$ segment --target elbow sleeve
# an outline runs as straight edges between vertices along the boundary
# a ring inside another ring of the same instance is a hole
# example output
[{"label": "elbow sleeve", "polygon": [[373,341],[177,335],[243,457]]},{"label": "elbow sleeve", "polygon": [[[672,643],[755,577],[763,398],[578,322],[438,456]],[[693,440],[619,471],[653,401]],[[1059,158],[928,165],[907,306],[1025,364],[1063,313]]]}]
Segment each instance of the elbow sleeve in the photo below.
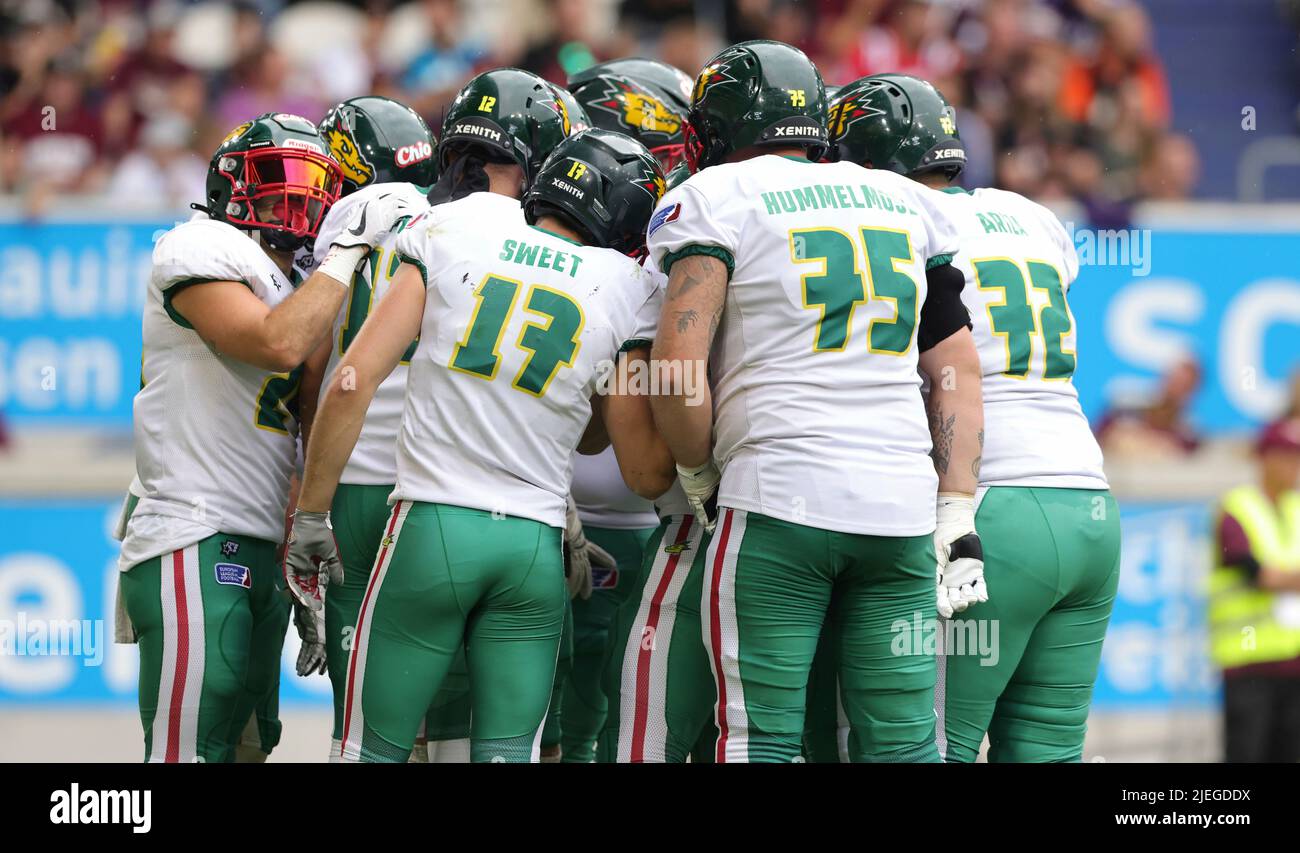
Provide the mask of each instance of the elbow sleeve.
[{"label": "elbow sleeve", "polygon": [[963,327],[972,327],[969,314],[961,299],[961,292],[965,282],[963,274],[949,263],[939,265],[927,270],[927,297],[922,307],[918,332],[918,347],[921,352],[927,351]]}]

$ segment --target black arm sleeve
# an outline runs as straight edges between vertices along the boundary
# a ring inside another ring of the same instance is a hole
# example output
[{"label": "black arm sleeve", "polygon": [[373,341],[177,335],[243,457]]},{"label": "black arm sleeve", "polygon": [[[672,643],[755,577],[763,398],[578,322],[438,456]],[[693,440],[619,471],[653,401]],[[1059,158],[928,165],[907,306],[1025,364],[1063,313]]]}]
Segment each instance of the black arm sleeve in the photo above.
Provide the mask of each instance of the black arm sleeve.
[{"label": "black arm sleeve", "polygon": [[961,299],[961,292],[965,283],[963,274],[948,262],[931,268],[926,271],[928,293],[921,310],[918,338],[919,352],[927,351],[963,327],[972,328],[969,314]]}]

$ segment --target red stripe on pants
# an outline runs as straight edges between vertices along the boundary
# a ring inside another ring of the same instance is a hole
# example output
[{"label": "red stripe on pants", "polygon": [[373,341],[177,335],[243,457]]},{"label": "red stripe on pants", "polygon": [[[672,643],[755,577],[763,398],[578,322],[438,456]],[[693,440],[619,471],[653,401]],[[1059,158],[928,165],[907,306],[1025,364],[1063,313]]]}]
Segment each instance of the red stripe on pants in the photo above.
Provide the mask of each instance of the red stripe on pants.
[{"label": "red stripe on pants", "polygon": [[[680,559],[681,551],[676,551],[667,561],[663,575],[653,594],[642,636],[636,667],[636,697],[633,727],[633,735],[630,758],[630,762],[642,762],[644,758],[644,745],[648,719],[650,662],[654,645],[657,641],[656,635],[663,601]],[[685,515],[673,544],[680,545],[688,539],[693,516]],[[644,641],[646,627],[650,632],[652,638],[650,648],[646,648]]]},{"label": "red stripe on pants", "polygon": [[185,691],[189,650],[189,630],[184,570],[184,549],[179,549],[173,552],[173,582],[175,587],[176,613],[178,631],[174,677],[167,727],[167,746],[164,760],[168,763],[179,763],[180,722]]},{"label": "red stripe on pants", "polygon": [[726,677],[723,669],[723,656],[720,616],[720,583],[733,515],[733,510],[724,509],[725,518],[719,538],[710,587],[711,633],[711,641],[717,674],[718,704],[717,723],[720,735],[717,740],[715,762],[725,763],[726,743],[728,737],[727,714]]},{"label": "red stripe on pants", "polygon": [[357,617],[357,623],[353,635],[353,645],[349,660],[347,684],[345,694],[344,725],[341,741],[343,747],[347,745],[353,704],[353,693],[356,671],[357,645],[362,634],[362,627],[369,602],[375,588],[390,546],[391,537],[401,510],[402,501],[398,500],[394,506],[391,519],[385,537],[385,541],[375,565],[367,590]]}]

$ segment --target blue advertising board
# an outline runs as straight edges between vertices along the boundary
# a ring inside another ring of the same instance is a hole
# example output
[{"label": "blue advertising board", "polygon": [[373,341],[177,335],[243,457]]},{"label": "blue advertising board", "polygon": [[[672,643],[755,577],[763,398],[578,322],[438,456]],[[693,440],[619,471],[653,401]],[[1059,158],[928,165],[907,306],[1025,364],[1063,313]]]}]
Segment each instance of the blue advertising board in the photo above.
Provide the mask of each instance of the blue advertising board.
[{"label": "blue advertising board", "polygon": [[1068,296],[1078,332],[1078,365],[1074,379],[1085,412],[1095,421],[1120,389],[1156,380],[1163,371],[1188,353],[1200,361],[1205,382],[1190,411],[1194,424],[1205,431],[1244,430],[1275,417],[1285,404],[1290,374],[1300,367],[1300,274],[1293,259],[1300,250],[1300,233],[1278,233],[1160,229],[1126,232],[1118,240],[1100,232],[1078,231],[1073,235],[1084,265]]},{"label": "blue advertising board", "polygon": [[[118,546],[111,533],[121,507],[119,500],[0,499],[0,604],[0,707],[9,704],[135,703],[139,656],[135,646],[112,643]],[[283,702],[328,703],[329,683],[325,676],[299,677],[293,672],[299,644],[296,630],[288,630],[281,670]]]},{"label": "blue advertising board", "polygon": [[[111,644],[117,544],[109,535],[120,505],[115,501],[0,500],[0,528],[7,532],[0,542],[0,708],[7,704],[133,703],[135,699],[138,654],[134,646]],[[1203,707],[1214,701],[1217,681],[1205,654],[1203,581],[1207,559],[1208,506],[1186,504],[1134,505],[1122,507],[1124,554],[1120,586],[1094,697],[1094,707],[1104,710],[1166,706]],[[282,701],[327,703],[329,687],[325,676],[297,677],[293,670],[298,647],[296,631],[289,631],[282,666]],[[79,650],[50,641],[42,648],[37,632],[58,624],[65,631],[81,624]]]}]

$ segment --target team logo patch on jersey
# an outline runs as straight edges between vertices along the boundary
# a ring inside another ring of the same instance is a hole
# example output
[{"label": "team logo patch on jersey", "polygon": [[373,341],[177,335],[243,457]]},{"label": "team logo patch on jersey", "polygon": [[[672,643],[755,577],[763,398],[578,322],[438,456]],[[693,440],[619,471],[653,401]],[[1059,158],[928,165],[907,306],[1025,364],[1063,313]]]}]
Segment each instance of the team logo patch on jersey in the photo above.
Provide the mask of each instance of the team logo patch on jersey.
[{"label": "team logo patch on jersey", "polygon": [[677,220],[681,211],[681,203],[675,203],[672,205],[662,208],[653,215],[647,230],[647,237],[652,236],[661,227],[666,224]]},{"label": "team logo patch on jersey", "polygon": [[237,541],[226,539],[228,540],[223,541],[220,547],[220,551],[223,556],[232,557],[238,553],[240,545]]},{"label": "team logo patch on jersey", "polygon": [[347,127],[343,123],[341,114],[336,120],[334,126],[328,129],[325,135],[332,157],[339,163],[345,177],[360,186],[370,182],[374,175],[374,167],[364,157]]},{"label": "team logo patch on jersey", "polygon": [[216,583],[224,585],[232,585],[251,589],[251,572],[248,567],[230,563],[217,563],[215,567]]},{"label": "team logo patch on jersey", "polygon": [[619,572],[617,568],[608,568],[592,566],[592,585],[593,589],[612,589],[618,586]]},{"label": "team logo patch on jersey", "polygon": [[624,126],[646,133],[654,133],[669,136],[677,134],[682,128],[681,118],[667,107],[661,100],[622,81],[613,81],[600,100],[592,102],[592,106],[616,115]]}]

